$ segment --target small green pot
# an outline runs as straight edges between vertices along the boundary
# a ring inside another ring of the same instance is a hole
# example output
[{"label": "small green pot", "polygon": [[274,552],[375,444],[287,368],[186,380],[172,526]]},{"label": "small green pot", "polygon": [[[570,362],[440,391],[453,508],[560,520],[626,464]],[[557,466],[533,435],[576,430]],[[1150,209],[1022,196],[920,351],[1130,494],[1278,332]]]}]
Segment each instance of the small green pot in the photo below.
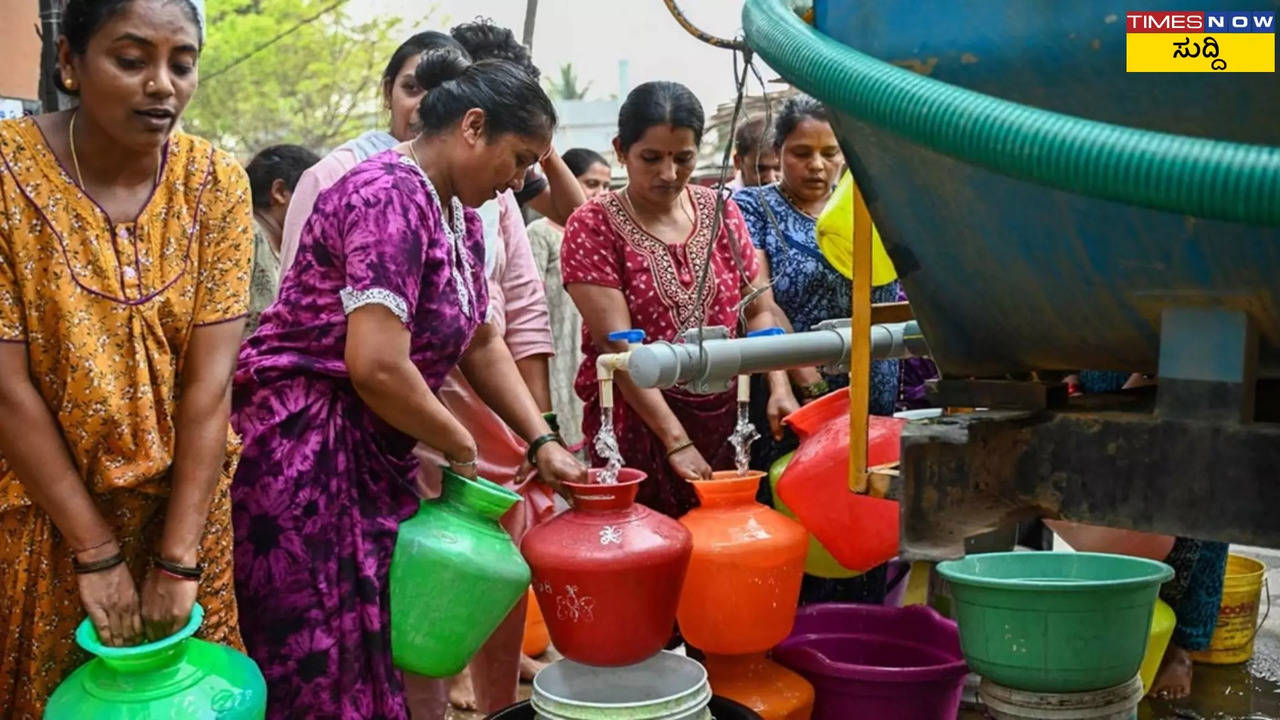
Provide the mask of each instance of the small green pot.
[{"label": "small green pot", "polygon": [[418,513],[400,524],[390,568],[389,588],[392,656],[397,668],[432,677],[448,677],[459,673],[525,593],[530,583],[530,570],[499,520],[521,497],[485,479],[470,480],[445,469],[441,498],[421,503]]}]

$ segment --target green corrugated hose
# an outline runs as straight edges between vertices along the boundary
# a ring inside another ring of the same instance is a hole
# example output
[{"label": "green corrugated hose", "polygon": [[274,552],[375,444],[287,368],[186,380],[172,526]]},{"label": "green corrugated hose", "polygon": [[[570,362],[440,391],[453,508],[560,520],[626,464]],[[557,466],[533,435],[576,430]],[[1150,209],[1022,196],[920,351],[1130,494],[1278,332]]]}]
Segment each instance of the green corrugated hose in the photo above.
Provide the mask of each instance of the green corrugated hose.
[{"label": "green corrugated hose", "polygon": [[893,66],[852,49],[816,31],[793,14],[781,0],[746,0],[742,20],[749,45],[790,82],[841,112],[952,157],[1003,174],[1050,187],[1107,200],[1198,217],[1257,225],[1280,226],[1280,147],[1234,143],[1131,128],[1043,110],[967,90]]}]

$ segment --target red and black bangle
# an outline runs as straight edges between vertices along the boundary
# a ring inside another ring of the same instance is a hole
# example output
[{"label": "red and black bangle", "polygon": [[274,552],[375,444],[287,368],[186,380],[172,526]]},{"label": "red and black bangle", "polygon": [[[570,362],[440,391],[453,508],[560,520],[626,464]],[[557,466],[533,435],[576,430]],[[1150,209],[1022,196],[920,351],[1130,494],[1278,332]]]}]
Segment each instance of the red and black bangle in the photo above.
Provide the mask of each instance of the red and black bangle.
[{"label": "red and black bangle", "polygon": [[155,567],[164,573],[173,576],[178,579],[198,581],[202,578],[203,566],[199,564],[188,566],[183,565],[166,560],[161,557],[157,556],[153,559]]}]

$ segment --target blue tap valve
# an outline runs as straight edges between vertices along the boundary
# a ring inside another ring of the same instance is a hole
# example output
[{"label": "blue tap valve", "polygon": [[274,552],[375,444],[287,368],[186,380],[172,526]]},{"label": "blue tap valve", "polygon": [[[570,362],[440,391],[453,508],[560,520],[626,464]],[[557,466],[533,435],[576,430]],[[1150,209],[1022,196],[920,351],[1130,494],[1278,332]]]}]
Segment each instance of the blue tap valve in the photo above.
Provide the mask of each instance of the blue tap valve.
[{"label": "blue tap valve", "polygon": [[607,337],[610,342],[624,341],[630,344],[637,344],[643,342],[647,336],[642,329],[630,329],[627,330],[611,332]]}]

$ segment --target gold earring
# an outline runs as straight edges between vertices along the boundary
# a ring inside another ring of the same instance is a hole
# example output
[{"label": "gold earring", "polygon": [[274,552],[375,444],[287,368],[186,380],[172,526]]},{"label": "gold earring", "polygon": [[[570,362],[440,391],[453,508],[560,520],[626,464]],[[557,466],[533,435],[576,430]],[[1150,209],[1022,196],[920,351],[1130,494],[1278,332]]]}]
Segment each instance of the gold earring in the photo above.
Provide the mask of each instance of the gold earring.
[{"label": "gold earring", "polygon": [[64,87],[69,91],[74,91],[76,88],[76,81],[73,79],[66,79],[63,83]]}]

